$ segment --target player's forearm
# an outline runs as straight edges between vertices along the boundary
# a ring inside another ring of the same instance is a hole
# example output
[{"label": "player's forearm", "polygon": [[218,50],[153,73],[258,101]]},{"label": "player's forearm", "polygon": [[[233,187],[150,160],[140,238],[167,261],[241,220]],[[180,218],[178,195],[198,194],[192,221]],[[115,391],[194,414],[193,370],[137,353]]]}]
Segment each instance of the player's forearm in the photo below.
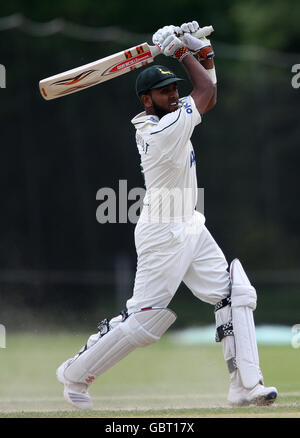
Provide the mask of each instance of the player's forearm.
[{"label": "player's forearm", "polygon": [[204,67],[195,59],[193,55],[187,55],[182,61],[183,65],[190,77],[191,81],[193,85],[193,90],[191,94],[200,113],[203,114],[207,111],[207,108],[211,101],[215,98],[216,94],[216,87],[213,83],[209,75]]}]

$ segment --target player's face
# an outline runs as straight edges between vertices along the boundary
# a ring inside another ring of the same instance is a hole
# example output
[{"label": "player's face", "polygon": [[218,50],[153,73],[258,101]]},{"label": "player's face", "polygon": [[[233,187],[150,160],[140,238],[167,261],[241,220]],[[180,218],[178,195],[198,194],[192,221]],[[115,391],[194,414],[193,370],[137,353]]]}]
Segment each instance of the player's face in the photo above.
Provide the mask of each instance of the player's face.
[{"label": "player's face", "polygon": [[160,118],[169,113],[177,110],[178,108],[179,95],[177,85],[177,83],[172,83],[168,85],[161,88],[152,89],[150,94],[152,102],[152,106],[155,114]]}]

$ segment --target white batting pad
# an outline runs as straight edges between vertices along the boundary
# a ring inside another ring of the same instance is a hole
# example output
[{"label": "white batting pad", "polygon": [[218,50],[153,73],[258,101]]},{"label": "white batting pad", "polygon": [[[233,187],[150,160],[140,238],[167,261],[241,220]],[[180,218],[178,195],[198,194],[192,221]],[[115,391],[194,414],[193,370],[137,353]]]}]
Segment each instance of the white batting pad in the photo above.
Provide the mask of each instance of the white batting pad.
[{"label": "white batting pad", "polygon": [[234,334],[236,354],[236,362],[244,388],[252,388],[260,381],[261,377],[259,366],[259,361],[253,312],[256,307],[256,292],[254,288],[251,284],[239,260],[235,258],[230,266],[230,271],[232,283],[231,301],[232,319]]},{"label": "white batting pad", "polygon": [[93,345],[77,357],[66,369],[64,373],[65,378],[72,382],[78,382],[90,384],[93,380],[117,363],[136,348],[148,345],[158,340],[173,323],[176,319],[176,314],[170,310],[165,308],[149,308],[131,314],[125,321],[121,322],[103,336]]}]

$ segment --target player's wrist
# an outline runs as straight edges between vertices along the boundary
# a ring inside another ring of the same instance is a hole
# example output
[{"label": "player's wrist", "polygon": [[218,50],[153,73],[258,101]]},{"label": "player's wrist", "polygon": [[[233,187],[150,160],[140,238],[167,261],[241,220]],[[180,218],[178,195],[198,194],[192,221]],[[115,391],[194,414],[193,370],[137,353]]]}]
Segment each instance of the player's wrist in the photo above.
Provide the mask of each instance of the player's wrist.
[{"label": "player's wrist", "polygon": [[200,63],[206,70],[211,69],[215,67],[214,63],[214,59],[212,57],[211,59],[207,59],[202,61],[199,61]]},{"label": "player's wrist", "polygon": [[210,77],[214,85],[215,84],[217,83],[217,79],[215,67],[211,68],[213,69],[208,69],[206,70]]},{"label": "player's wrist", "polygon": [[199,50],[196,55],[199,61],[202,62],[209,59],[213,59],[214,57],[214,53],[213,49],[211,45],[207,45]]},{"label": "player's wrist", "polygon": [[209,75],[214,85],[215,84],[217,83],[216,71],[213,58],[212,58],[201,61],[200,62],[200,63],[205,69]]},{"label": "player's wrist", "polygon": [[182,46],[175,52],[174,57],[180,62],[184,61],[183,60],[186,56],[191,54],[191,53],[187,47],[183,46]]}]

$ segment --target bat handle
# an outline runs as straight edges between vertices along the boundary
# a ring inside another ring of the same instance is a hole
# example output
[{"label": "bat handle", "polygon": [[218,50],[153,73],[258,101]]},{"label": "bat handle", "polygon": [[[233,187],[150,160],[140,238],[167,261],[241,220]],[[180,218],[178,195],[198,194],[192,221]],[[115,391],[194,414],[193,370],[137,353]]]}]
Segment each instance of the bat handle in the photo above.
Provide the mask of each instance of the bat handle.
[{"label": "bat handle", "polygon": [[205,37],[209,36],[213,31],[214,31],[213,26],[206,26],[202,28],[201,28],[193,34],[191,35],[199,39]]},{"label": "bat handle", "polygon": [[[191,35],[199,39],[208,36],[214,31],[213,26],[209,25],[211,26],[206,26],[202,28],[201,28],[193,34]],[[153,58],[161,53],[160,49],[156,46],[150,46],[150,50]],[[179,38],[184,42],[184,35]]]}]

